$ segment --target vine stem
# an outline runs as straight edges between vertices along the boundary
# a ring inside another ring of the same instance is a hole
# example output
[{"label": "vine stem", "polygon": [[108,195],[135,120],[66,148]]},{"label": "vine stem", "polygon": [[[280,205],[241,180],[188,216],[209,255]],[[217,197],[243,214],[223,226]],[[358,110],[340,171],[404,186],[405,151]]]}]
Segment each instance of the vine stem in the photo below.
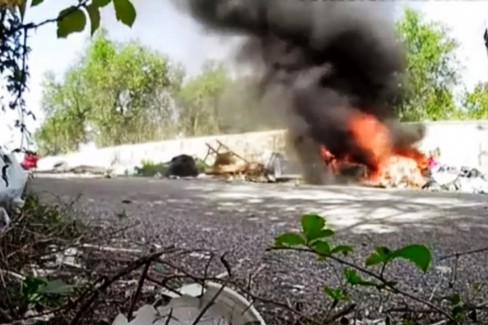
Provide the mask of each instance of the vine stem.
[{"label": "vine stem", "polygon": [[402,290],[398,288],[389,282],[384,279],[383,276],[377,274],[365,268],[335,256],[329,255],[321,254],[312,250],[308,248],[290,247],[273,247],[269,250],[288,250],[308,253],[312,253],[324,258],[328,258],[337,262],[338,263],[352,268],[379,281],[392,292],[406,297],[414,301],[418,302],[427,306],[446,317],[454,324],[460,325],[451,315],[431,302],[418,297],[408,292]]}]

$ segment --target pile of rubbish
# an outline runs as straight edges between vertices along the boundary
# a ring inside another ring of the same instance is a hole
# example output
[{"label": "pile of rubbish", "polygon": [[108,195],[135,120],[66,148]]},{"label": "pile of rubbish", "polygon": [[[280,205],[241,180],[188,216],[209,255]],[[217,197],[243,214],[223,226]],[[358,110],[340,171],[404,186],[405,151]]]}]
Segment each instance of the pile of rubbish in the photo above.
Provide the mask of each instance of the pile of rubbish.
[{"label": "pile of rubbish", "polygon": [[[238,180],[256,182],[273,182],[301,177],[299,172],[291,166],[282,154],[276,153],[272,154],[267,164],[249,160],[240,155],[219,141],[217,141],[217,146],[206,143],[208,150],[204,159],[200,160],[186,154],[179,155],[174,157],[168,163],[159,163],[143,162],[141,167],[136,168],[136,175],[141,176],[149,176],[174,178],[198,177],[204,175],[215,177],[222,177],[228,180]],[[209,165],[208,161],[213,161]]]},{"label": "pile of rubbish", "polygon": [[467,193],[488,194],[488,177],[482,173],[478,169],[466,167],[458,168],[439,164],[430,169],[429,177],[426,183],[422,188],[426,190],[435,191],[455,191]]}]

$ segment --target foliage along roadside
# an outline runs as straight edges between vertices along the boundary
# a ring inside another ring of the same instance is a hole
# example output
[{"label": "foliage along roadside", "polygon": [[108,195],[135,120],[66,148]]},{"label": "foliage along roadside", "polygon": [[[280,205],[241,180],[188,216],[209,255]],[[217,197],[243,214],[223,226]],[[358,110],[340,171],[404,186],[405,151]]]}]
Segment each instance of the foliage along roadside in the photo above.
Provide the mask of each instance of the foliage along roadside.
[{"label": "foliage along roadside", "polygon": [[[406,283],[407,279],[391,280],[387,274],[387,266],[398,260],[404,260],[412,264],[419,270],[424,273],[430,269],[432,264],[432,253],[429,247],[423,244],[411,244],[398,248],[391,248],[384,246],[379,246],[365,258],[364,263],[357,263],[343,257],[353,254],[355,249],[353,246],[333,243],[335,232],[327,224],[326,219],[316,214],[306,214],[301,217],[301,232],[286,232],[277,236],[272,250],[290,250],[314,254],[320,261],[337,263],[343,267],[342,277],[346,286],[336,287],[323,286],[323,294],[331,300],[329,314],[334,308],[348,307],[339,305],[351,302],[350,291],[355,288],[376,288],[381,296],[387,293],[399,295],[408,300],[427,308],[423,315],[429,317],[441,317],[441,323],[464,324],[469,321],[474,321],[478,319],[477,313],[483,310],[483,303],[478,305],[463,300],[461,293],[456,292],[449,294],[441,293],[440,305],[425,297],[418,296],[403,288],[407,285],[413,289],[417,284]],[[418,324],[417,313],[412,313],[412,319],[403,320],[400,324]],[[392,324],[397,322],[389,315],[385,315],[387,324]],[[407,302],[406,313],[415,308],[409,309]],[[379,267],[379,272],[375,272],[374,266]],[[447,307],[442,303],[447,302]]]}]

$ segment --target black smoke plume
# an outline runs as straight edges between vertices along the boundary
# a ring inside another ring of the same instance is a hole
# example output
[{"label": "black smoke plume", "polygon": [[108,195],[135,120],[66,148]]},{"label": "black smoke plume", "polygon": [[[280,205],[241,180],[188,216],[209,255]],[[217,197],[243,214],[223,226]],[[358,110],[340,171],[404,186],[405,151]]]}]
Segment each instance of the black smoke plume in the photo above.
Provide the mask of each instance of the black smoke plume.
[{"label": "black smoke plume", "polygon": [[245,43],[239,54],[240,58],[253,64],[262,74],[260,86],[261,94],[274,97],[276,117],[284,120],[289,131],[289,141],[308,172],[318,164],[323,168],[319,156],[319,145],[324,145],[337,157],[347,154],[352,155],[355,160],[368,166],[371,162],[368,154],[357,147],[348,130],[348,121],[358,110],[375,116],[390,127],[395,145],[407,146],[423,138],[423,129],[402,126],[397,122],[393,107],[401,97],[405,68],[405,58],[402,46],[395,37],[391,2],[304,0],[188,0],[180,2],[191,15],[205,26],[216,31],[245,36]]}]

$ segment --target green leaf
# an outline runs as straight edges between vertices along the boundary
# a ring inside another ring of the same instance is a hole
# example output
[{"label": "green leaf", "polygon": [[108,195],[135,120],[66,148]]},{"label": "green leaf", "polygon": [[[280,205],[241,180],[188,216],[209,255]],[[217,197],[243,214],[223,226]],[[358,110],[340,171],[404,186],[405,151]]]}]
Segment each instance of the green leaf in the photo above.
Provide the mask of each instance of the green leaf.
[{"label": "green leaf", "polygon": [[325,219],[315,214],[308,214],[303,216],[302,217],[301,222],[302,230],[308,242],[322,237],[321,236],[325,226]]},{"label": "green leaf", "polygon": [[341,253],[345,255],[349,255],[348,254],[353,252],[354,250],[352,246],[346,245],[338,245],[331,250],[331,254],[334,254]]},{"label": "green leaf", "polygon": [[92,0],[92,1],[91,5],[95,7],[97,7],[99,8],[107,6],[111,1],[112,0]]},{"label": "green leaf", "polygon": [[345,268],[344,271],[344,276],[347,283],[351,285],[373,286],[376,286],[376,284],[372,282],[364,280],[357,272],[358,271],[349,268]]},{"label": "green leaf", "polygon": [[456,319],[459,320],[461,320],[463,315],[464,308],[462,306],[458,305],[454,307],[453,307],[451,311],[452,316]]},{"label": "green leaf", "polygon": [[328,296],[335,301],[344,301],[348,299],[348,297],[344,290],[337,288],[324,287],[323,291],[326,296]]},{"label": "green leaf", "polygon": [[458,294],[454,294],[452,295],[447,297],[447,298],[453,307],[454,306],[460,304],[461,300],[460,296]]},{"label": "green leaf", "polygon": [[65,38],[72,33],[76,32],[80,32],[84,30],[86,23],[86,18],[85,14],[82,10],[72,6],[62,10],[59,14],[57,24],[57,38]]},{"label": "green leaf", "polygon": [[395,251],[391,254],[392,258],[402,258],[407,260],[415,264],[418,268],[424,272],[426,272],[430,265],[432,259],[431,252],[427,246],[418,244],[412,244],[414,245],[409,245],[399,249]]},{"label": "green leaf", "polygon": [[47,280],[41,277],[28,276],[21,284],[21,291],[22,295],[27,296],[31,296],[38,293],[42,287],[44,287],[48,282]]},{"label": "green leaf", "polygon": [[99,28],[100,24],[100,12],[99,7],[92,4],[86,7],[90,20],[91,24],[91,35],[93,36],[96,31]]},{"label": "green leaf", "polygon": [[329,255],[331,250],[330,249],[330,244],[326,241],[322,240],[318,240],[313,243],[312,247],[316,253],[320,254],[321,255]]},{"label": "green leaf", "polygon": [[285,233],[275,238],[275,245],[278,246],[295,246],[302,245],[306,244],[304,239],[300,234],[289,232],[290,233]]},{"label": "green leaf", "polygon": [[116,15],[117,20],[130,27],[132,27],[133,24],[136,18],[136,13],[135,8],[131,2],[130,0],[113,0],[113,3]]},{"label": "green leaf", "polygon": [[159,263],[157,263],[154,268],[154,269],[157,273],[164,274],[166,271],[166,269],[163,264]]},{"label": "green leaf", "polygon": [[66,294],[71,293],[74,287],[65,283],[61,280],[52,280],[54,281],[49,281],[45,286],[40,289],[40,293],[49,294],[47,293],[54,294]]},{"label": "green leaf", "polygon": [[335,235],[335,232],[331,229],[322,229],[319,233],[319,238],[330,237]]},{"label": "green leaf", "polygon": [[31,7],[34,7],[44,2],[42,1],[44,0],[32,0],[31,5]]},{"label": "green leaf", "polygon": [[366,258],[365,265],[367,266],[371,266],[383,263],[388,263],[391,259],[391,251],[389,248],[382,246],[376,248],[375,252],[374,252]]}]

